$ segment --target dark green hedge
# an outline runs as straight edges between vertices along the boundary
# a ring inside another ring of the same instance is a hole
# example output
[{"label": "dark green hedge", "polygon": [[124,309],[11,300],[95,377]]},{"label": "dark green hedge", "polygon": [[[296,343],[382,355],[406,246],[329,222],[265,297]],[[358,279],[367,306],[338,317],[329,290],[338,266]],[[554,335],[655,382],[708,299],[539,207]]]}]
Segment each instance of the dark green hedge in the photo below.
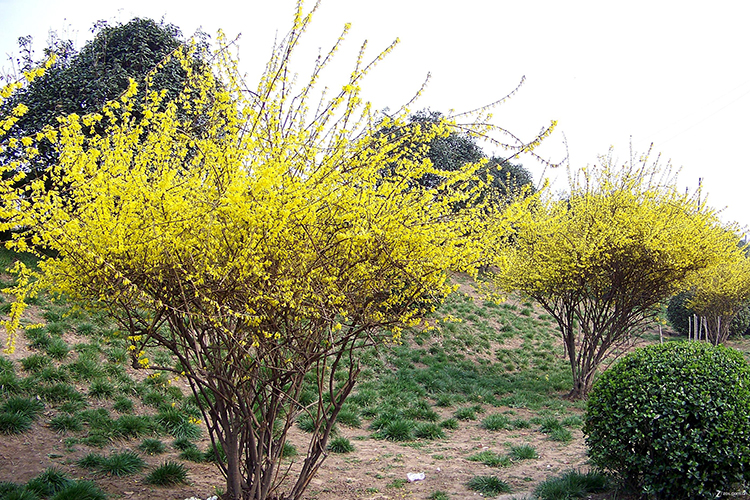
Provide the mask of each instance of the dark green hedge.
[{"label": "dark green hedge", "polygon": [[750,368],[740,352],[720,346],[715,347],[702,342],[672,342],[636,350],[625,357],[601,376],[592,389],[587,405],[584,429],[591,459],[595,465],[615,473],[622,479],[626,487],[648,498],[666,499],[683,498],[715,498],[718,493],[741,488],[744,481],[750,481]]}]

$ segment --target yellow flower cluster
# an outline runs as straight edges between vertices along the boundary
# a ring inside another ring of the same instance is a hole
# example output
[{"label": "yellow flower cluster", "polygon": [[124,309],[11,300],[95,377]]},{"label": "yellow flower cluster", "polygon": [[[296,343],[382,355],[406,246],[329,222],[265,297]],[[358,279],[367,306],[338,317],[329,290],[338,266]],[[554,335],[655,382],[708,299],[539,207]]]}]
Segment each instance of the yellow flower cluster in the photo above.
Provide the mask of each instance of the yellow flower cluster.
[{"label": "yellow flower cluster", "polygon": [[[248,349],[282,342],[290,330],[278,326],[279,314],[306,330],[310,324],[321,337],[347,334],[352,321],[392,328],[390,339],[397,342],[401,327],[414,326],[431,306],[414,307],[427,294],[437,300],[452,290],[444,272],[449,269],[473,270],[480,254],[479,239],[471,236],[479,211],[454,211],[455,201],[471,195],[455,188],[471,180],[477,165],[455,172],[440,172],[447,180],[440,191],[413,189],[410,180],[436,171],[428,161],[404,155],[405,145],[414,149],[450,132],[450,122],[408,128],[402,118],[376,116],[359,96],[362,77],[393,48],[389,47],[366,65],[362,48],[354,71],[338,93],[313,113],[307,104],[320,67],[300,94],[292,95],[284,68],[289,63],[284,52],[273,55],[256,91],[248,94],[225,47],[220,51],[222,66],[199,69],[190,64],[190,48],[174,52],[189,76],[184,92],[169,103],[149,78],[140,86],[131,80],[128,90],[97,113],[61,118],[58,130],[48,130],[38,138],[56,142],[60,161],[48,169],[51,187],[35,180],[20,191],[12,185],[23,173],[13,165],[4,165],[2,217],[5,227],[27,227],[10,245],[17,250],[33,250],[28,243],[53,250],[54,258],[43,257],[39,271],[14,289],[20,297],[5,327],[12,333],[23,308],[22,291],[34,284],[77,298],[97,301],[114,311],[184,311],[192,322],[209,325]],[[397,128],[405,132],[395,137],[377,131]],[[105,133],[96,133],[95,124],[107,123]],[[31,151],[37,139],[22,138]],[[382,176],[388,168],[396,171],[392,177]],[[13,126],[12,115],[0,127]]]}]

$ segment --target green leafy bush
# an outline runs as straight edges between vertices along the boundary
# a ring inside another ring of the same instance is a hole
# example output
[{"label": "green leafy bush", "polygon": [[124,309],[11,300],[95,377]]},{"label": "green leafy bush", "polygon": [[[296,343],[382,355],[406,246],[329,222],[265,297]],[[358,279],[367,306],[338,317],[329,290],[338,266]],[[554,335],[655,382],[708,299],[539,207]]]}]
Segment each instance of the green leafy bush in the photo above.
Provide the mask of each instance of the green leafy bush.
[{"label": "green leafy bush", "polygon": [[617,473],[627,487],[644,496],[659,498],[713,498],[718,491],[731,491],[732,487],[750,478],[750,368],[740,352],[699,342],[679,342],[662,344],[636,350],[603,374],[595,384],[588,400],[584,429],[591,459],[594,464]]}]

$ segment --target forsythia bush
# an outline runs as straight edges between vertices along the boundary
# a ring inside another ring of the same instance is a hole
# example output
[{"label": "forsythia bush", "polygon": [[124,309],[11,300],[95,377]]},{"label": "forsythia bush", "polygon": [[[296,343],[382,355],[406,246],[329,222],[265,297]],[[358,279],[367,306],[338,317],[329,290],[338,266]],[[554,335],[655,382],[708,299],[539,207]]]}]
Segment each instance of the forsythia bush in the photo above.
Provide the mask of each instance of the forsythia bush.
[{"label": "forsythia bush", "polygon": [[[420,154],[433,138],[448,135],[453,124],[445,119],[421,127],[405,126],[403,118],[376,115],[360,97],[361,79],[391,48],[366,65],[363,48],[347,83],[312,106],[313,88],[341,38],[303,86],[295,85],[289,59],[310,19],[299,4],[292,29],[275,50],[258,85],[251,89],[241,80],[226,47],[219,47],[213,71],[195,69],[187,47],[174,53],[187,75],[185,89],[169,103],[151,81],[132,82],[128,91],[97,113],[64,117],[59,127],[22,140],[32,158],[38,141],[51,141],[59,151],[59,162],[49,166],[45,178],[24,184],[24,161],[2,164],[0,230],[13,230],[12,249],[40,253],[39,272],[17,265],[16,307],[7,323],[11,347],[25,298],[45,289],[109,310],[129,334],[135,365],[149,367],[142,348],[155,343],[176,355],[194,393],[213,403],[202,408],[212,440],[224,449],[227,461],[218,463],[227,480],[227,499],[300,498],[323,459],[332,426],[359,373],[356,351],[369,345],[398,341],[400,329],[418,324],[431,305],[453,290],[446,273],[453,268],[472,272],[482,253],[482,231],[490,224],[479,220],[480,206],[455,211],[455,205],[473,194],[475,164],[454,172],[438,171]],[[292,481],[278,465],[288,430],[302,412],[312,419],[315,431]],[[299,403],[306,374],[311,374],[318,397],[310,404]],[[419,188],[414,181],[431,172],[446,180],[436,189]],[[0,130],[10,130],[14,116],[0,120]],[[494,234],[502,234],[505,221],[492,224]],[[516,144],[516,150],[531,150],[530,144]],[[470,129],[485,134],[486,126]]]},{"label": "forsythia bush", "polygon": [[743,334],[747,327],[747,320],[742,324],[742,313],[747,311],[750,294],[750,260],[743,254],[739,254],[732,261],[700,271],[693,280],[692,295],[686,305],[698,315],[705,318],[705,325],[709,340],[716,345],[725,342],[731,333]]},{"label": "forsythia bush", "polygon": [[610,155],[601,158],[601,164],[579,170],[577,177],[571,177],[570,195],[562,199],[543,196],[529,205],[511,205],[507,213],[508,220],[512,221],[511,245],[501,253],[494,280],[500,288],[509,291],[518,290],[536,300],[558,323],[573,376],[572,397],[579,397],[588,393],[600,362],[609,354],[628,346],[635,334],[655,318],[662,302],[686,284],[697,272],[730,261],[739,253],[736,236],[711,209],[678,188],[668,168],[644,155],[618,166]]}]

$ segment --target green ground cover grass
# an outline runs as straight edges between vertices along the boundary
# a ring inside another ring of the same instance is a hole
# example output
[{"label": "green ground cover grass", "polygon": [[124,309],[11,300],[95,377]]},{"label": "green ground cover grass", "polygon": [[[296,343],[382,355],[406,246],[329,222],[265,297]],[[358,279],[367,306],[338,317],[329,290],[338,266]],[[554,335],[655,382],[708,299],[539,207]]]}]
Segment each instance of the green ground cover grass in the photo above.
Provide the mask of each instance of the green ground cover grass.
[{"label": "green ground cover grass", "polygon": [[[364,350],[358,360],[363,369],[358,385],[339,416],[339,425],[367,430],[372,438],[413,445],[451,439],[451,434],[471,424],[494,432],[523,429],[562,443],[571,441],[571,430],[580,427],[582,403],[569,401],[561,396],[572,386],[570,370],[563,356],[555,324],[530,303],[517,300],[499,304],[475,295],[457,293],[447,298],[431,320],[442,319],[449,315],[457,319],[432,330],[418,329],[405,332],[400,344]],[[65,444],[67,452],[89,451],[90,465],[77,465],[112,475],[129,474],[156,484],[176,484],[183,480],[183,470],[192,463],[221,460],[222,450],[201,449],[195,444],[205,432],[194,422],[202,417],[195,400],[170,382],[168,374],[132,375],[127,338],[103,313],[81,310],[59,297],[40,296],[33,301],[45,325],[24,332],[30,353],[15,362],[0,354],[0,432],[7,435],[27,432],[38,423],[54,430]],[[521,460],[533,460],[539,455],[533,446],[521,445],[509,448],[508,453],[466,454],[463,458],[502,467]],[[179,450],[181,463],[168,462],[159,471],[146,469],[137,457],[164,453],[166,449]],[[153,349],[145,354],[161,366],[176,366],[176,360],[164,349]],[[330,447],[336,453],[356,453],[357,445],[336,436]],[[112,456],[97,451],[114,442],[125,444],[131,451]],[[0,267],[7,268],[15,256],[0,250]],[[750,359],[750,342],[736,344]],[[308,389],[300,399],[311,403],[316,395]],[[0,310],[8,311],[9,297],[0,297]],[[284,456],[293,457],[298,451],[290,444]],[[297,424],[304,430],[310,424],[302,415]],[[91,485],[72,482],[65,487],[87,488]],[[527,417],[514,417],[514,409],[523,409]],[[6,287],[11,282],[6,275],[0,279]],[[31,265],[34,259],[22,256]]]}]

